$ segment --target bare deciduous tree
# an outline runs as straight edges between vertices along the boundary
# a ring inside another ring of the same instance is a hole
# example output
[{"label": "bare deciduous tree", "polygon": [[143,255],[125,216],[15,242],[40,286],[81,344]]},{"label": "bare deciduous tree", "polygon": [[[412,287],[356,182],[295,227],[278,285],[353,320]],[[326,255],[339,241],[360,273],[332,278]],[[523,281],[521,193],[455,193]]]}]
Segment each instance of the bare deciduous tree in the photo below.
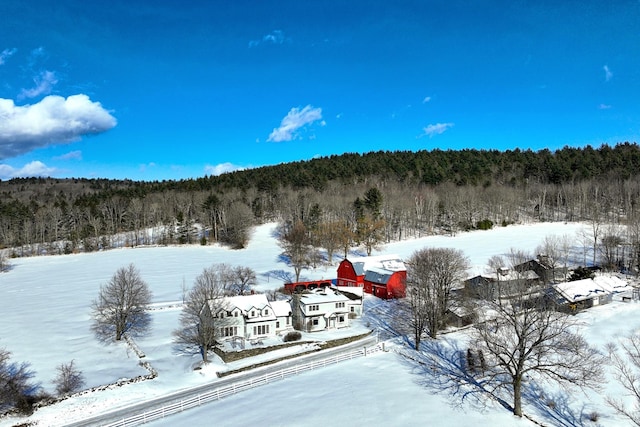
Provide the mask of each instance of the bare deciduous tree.
[{"label": "bare deciduous tree", "polygon": [[235,249],[241,249],[245,247],[250,237],[249,233],[253,220],[253,213],[250,207],[238,200],[229,202],[225,209],[220,212],[220,222],[219,237],[220,241],[228,244]]},{"label": "bare deciduous tree", "polygon": [[323,247],[327,252],[327,261],[330,265],[333,259],[333,255],[340,246],[341,244],[343,229],[343,222],[339,221],[321,221],[315,233],[315,240],[319,246]]},{"label": "bare deciduous tree", "polygon": [[463,279],[469,266],[469,261],[460,250],[448,248],[425,248],[415,252],[407,262],[407,296],[405,302],[409,309],[411,326],[415,341],[415,348],[419,350],[421,335],[426,331],[432,338],[436,338],[438,330],[443,327],[447,311],[450,307],[453,287]]},{"label": "bare deciduous tree", "polygon": [[367,215],[357,219],[357,229],[356,234],[358,242],[364,247],[367,254],[369,257],[371,255],[373,250],[377,250],[381,249],[384,238],[385,221],[382,219],[375,219],[368,215]]},{"label": "bare deciduous tree", "polygon": [[[550,277],[546,277],[544,278],[546,282],[551,282],[555,283],[555,273],[563,258],[563,241],[561,236],[555,235],[546,235],[542,242],[536,249],[537,255],[543,257],[545,263],[550,269]],[[542,262],[542,259],[538,260]]]},{"label": "bare deciduous tree", "polygon": [[602,234],[602,220],[598,212],[594,211],[590,220],[588,229],[585,228],[585,236],[588,236],[590,242],[592,246],[592,265],[596,265],[597,250],[598,244]]},{"label": "bare deciduous tree", "polygon": [[141,334],[147,331],[150,325],[150,317],[146,310],[151,301],[152,294],[147,283],[142,279],[138,270],[133,263],[127,266],[120,268],[105,285],[101,286],[98,298],[93,303],[93,316],[94,320],[93,329],[100,338],[107,339],[111,336],[115,336],[116,341],[120,341],[125,333]]},{"label": "bare deciduous tree", "polygon": [[32,410],[32,405],[33,396],[39,391],[40,386],[31,382],[35,374],[30,368],[29,364],[24,362],[20,363],[10,361],[11,353],[4,349],[0,348],[0,408],[2,410],[14,407],[24,413],[30,413]]},{"label": "bare deciduous tree", "polygon": [[4,251],[0,250],[0,273],[1,273],[9,269],[9,263],[5,254]]},{"label": "bare deciduous tree", "polygon": [[243,295],[247,293],[251,292],[252,288],[257,284],[257,279],[255,271],[249,267],[241,266],[237,266],[233,268],[233,276],[231,285],[234,292],[239,295]]},{"label": "bare deciduous tree", "polygon": [[600,248],[600,255],[602,267],[608,270],[615,270],[619,265],[621,260],[620,257],[620,250],[624,241],[622,228],[614,224],[610,224],[605,227],[600,240],[601,243]]},{"label": "bare deciduous tree", "polygon": [[491,302],[491,309],[496,314],[494,318],[477,325],[474,333],[477,347],[486,356],[488,384],[492,384],[497,389],[507,389],[513,398],[513,414],[522,417],[522,386],[525,379],[536,375],[562,383],[576,385],[581,387],[590,386],[597,387],[602,378],[601,365],[604,359],[596,350],[589,346],[585,339],[575,331],[576,321],[573,317],[560,313],[545,305],[535,303],[534,295],[528,286],[522,284],[521,291],[516,294],[512,292],[508,301],[501,304]]},{"label": "bare deciduous tree", "polygon": [[57,372],[57,375],[53,382],[56,388],[56,393],[59,395],[63,395],[77,391],[84,387],[85,382],[83,373],[78,369],[73,360],[68,363],[62,363],[56,368]]},{"label": "bare deciduous tree", "polygon": [[609,344],[609,353],[615,372],[615,376],[619,383],[625,389],[627,393],[634,401],[634,406],[630,408],[624,403],[622,399],[609,396],[606,399],[608,404],[627,419],[637,426],[640,426],[640,335],[633,334],[620,341],[620,348],[613,344]]},{"label": "bare deciduous tree", "polygon": [[215,312],[224,307],[224,301],[226,282],[225,272],[220,269],[220,265],[213,265],[204,270],[195,280],[192,288],[187,295],[180,318],[180,328],[173,332],[175,342],[186,347],[196,347],[202,358],[204,363],[208,363],[208,352],[213,348],[220,333],[219,329],[224,324],[224,320],[215,316]]},{"label": "bare deciduous tree", "polygon": [[279,226],[278,233],[278,244],[283,250],[284,255],[289,259],[289,263],[294,268],[295,280],[298,283],[302,269],[307,268],[312,264],[312,257],[313,249],[308,231],[302,221],[297,221],[294,223],[284,223]]}]

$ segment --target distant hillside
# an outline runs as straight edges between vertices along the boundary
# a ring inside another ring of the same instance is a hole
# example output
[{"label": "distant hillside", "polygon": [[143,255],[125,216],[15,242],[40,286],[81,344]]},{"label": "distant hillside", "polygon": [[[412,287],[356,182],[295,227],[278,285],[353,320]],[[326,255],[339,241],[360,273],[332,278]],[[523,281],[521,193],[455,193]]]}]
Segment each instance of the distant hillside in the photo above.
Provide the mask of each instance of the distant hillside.
[{"label": "distant hillside", "polygon": [[[449,232],[476,227],[479,221],[487,220],[494,224],[509,223],[523,219],[572,221],[597,216],[628,220],[636,215],[636,201],[639,197],[640,147],[634,143],[622,143],[613,147],[607,146],[534,151],[528,150],[447,150],[350,153],[187,180],[142,182],[126,180],[89,179],[23,178],[0,182],[0,246],[21,248],[26,253],[34,252],[34,245],[44,246],[62,240],[67,242],[65,250],[89,250],[111,245],[107,236],[121,232],[131,233],[129,245],[147,243],[138,231],[148,226],[166,230],[160,240],[164,243],[222,242],[241,247],[246,242],[248,226],[262,222],[301,219],[308,221],[341,221],[355,226],[355,200],[363,200],[367,191],[373,188],[381,194],[380,212],[386,240],[433,232]],[[205,227],[204,232],[195,230],[195,223]]]}]

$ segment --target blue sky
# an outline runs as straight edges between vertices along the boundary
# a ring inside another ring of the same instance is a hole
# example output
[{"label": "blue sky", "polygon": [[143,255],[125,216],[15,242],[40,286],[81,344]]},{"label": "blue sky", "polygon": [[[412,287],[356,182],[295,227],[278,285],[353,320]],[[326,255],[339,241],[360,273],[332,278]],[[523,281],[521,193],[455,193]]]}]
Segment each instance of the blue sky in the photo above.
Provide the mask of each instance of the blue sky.
[{"label": "blue sky", "polygon": [[27,176],[107,178],[142,180],[180,179],[349,152],[389,150],[556,148],[640,141],[640,1],[455,1],[296,0],[292,1],[166,1],[2,0],[0,12],[0,179]]}]

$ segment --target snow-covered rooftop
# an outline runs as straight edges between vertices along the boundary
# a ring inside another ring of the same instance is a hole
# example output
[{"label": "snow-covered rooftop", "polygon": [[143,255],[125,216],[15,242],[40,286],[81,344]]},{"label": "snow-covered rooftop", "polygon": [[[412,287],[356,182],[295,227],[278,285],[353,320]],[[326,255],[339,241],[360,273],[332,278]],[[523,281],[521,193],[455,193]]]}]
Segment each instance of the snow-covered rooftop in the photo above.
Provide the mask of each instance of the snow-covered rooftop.
[{"label": "snow-covered rooftop", "polygon": [[320,288],[314,290],[309,293],[305,293],[301,294],[300,302],[304,304],[318,304],[336,302],[346,302],[350,301],[349,298],[342,294],[333,290],[325,288],[325,289]]},{"label": "snow-covered rooftop", "polygon": [[368,270],[367,269],[365,276],[365,280],[375,283],[384,284],[388,282],[394,271],[389,270],[381,268],[374,267]]},{"label": "snow-covered rooftop", "polygon": [[625,292],[626,291],[631,290],[632,287],[627,281],[623,280],[616,276],[610,275],[596,275],[593,279],[593,281],[604,289],[611,293]]},{"label": "snow-covered rooftop", "polygon": [[362,298],[364,294],[364,289],[363,287],[351,286],[336,286],[335,288],[339,291],[349,293],[358,297]]},{"label": "snow-covered rooftop", "polygon": [[274,312],[277,317],[283,317],[288,316],[291,312],[291,306],[289,301],[272,301],[270,304]]},{"label": "snow-covered rooftop", "polygon": [[482,277],[490,280],[491,281],[513,281],[525,279],[528,280],[536,280],[540,277],[532,270],[528,270],[521,272],[505,269],[504,271],[499,273],[495,271],[483,273],[469,278],[468,280],[475,277]]},{"label": "snow-covered rooftop", "polygon": [[348,258],[348,259],[352,264],[358,275],[362,275],[373,268],[379,268],[392,271],[405,271],[406,267],[400,256],[395,254],[389,254],[387,255],[381,255],[364,257]]},{"label": "snow-covered rooftop", "polygon": [[583,280],[559,283],[552,286],[569,302],[577,302],[586,300],[598,296],[609,294],[612,293],[592,279],[581,279]]}]

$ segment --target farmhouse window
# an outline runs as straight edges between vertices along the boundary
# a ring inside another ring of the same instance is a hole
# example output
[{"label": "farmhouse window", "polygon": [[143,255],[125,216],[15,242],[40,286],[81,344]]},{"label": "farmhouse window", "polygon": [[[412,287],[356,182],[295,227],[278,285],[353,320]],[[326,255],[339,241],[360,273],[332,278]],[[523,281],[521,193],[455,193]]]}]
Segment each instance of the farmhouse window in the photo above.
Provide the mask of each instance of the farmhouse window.
[{"label": "farmhouse window", "polygon": [[227,327],[221,328],[221,335],[225,337],[237,336],[237,327],[233,326],[235,327]]},{"label": "farmhouse window", "polygon": [[269,333],[269,325],[257,325],[259,326],[254,326],[254,335],[264,335]]}]

